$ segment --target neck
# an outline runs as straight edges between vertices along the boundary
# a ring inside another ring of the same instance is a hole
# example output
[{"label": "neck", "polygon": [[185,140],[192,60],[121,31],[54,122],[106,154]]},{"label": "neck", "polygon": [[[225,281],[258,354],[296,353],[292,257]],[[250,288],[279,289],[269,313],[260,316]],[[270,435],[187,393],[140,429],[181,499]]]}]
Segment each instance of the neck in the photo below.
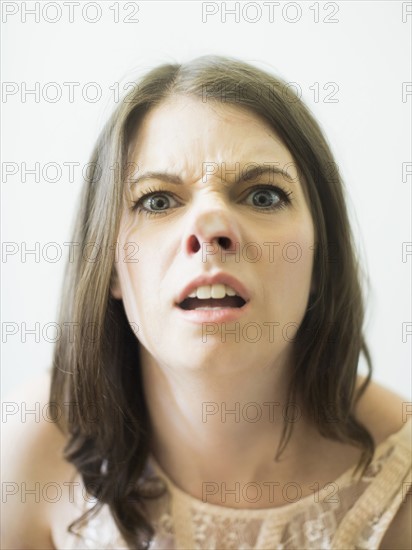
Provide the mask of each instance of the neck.
[{"label": "neck", "polygon": [[[241,483],[268,479],[277,474],[284,476],[293,473],[299,466],[297,460],[310,436],[313,440],[313,429],[306,423],[299,400],[294,404],[287,404],[287,393],[289,381],[287,363],[282,367],[278,365],[250,366],[243,369],[227,370],[197,369],[180,371],[157,364],[153,358],[143,351],[141,357],[143,383],[152,429],[152,454],[162,468],[179,487],[200,499],[205,480],[231,483],[235,480]],[[280,462],[274,460],[285,422],[293,422],[292,436]]]}]

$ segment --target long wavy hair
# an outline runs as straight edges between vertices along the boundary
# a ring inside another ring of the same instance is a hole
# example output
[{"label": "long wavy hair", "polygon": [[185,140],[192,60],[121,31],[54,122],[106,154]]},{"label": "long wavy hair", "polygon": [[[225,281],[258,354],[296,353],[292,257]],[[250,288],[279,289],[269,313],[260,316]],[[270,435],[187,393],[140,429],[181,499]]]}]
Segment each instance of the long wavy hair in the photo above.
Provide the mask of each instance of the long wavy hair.
[{"label": "long wavy hair", "polygon": [[[114,272],[116,244],[128,172],[128,147],[144,114],[173,95],[197,97],[200,101],[218,102],[236,105],[262,117],[271,125],[293,156],[303,179],[317,238],[313,271],[316,289],[309,299],[308,307],[293,344],[293,362],[287,402],[301,394],[306,414],[311,415],[323,437],[353,444],[363,450],[356,470],[366,471],[374,452],[374,443],[370,433],[354,416],[354,407],[369,383],[372,373],[371,358],[363,335],[364,305],[361,284],[362,271],[358,261],[345,203],[343,183],[329,147],[317,122],[299,97],[285,81],[240,60],[218,56],[204,56],[183,64],[165,64],[150,71],[137,82],[132,92],[118,106],[99,135],[90,160],[91,171],[84,182],[72,240],[85,252],[67,264],[60,313],[60,326],[68,327],[55,347],[50,398],[64,413],[56,421],[67,438],[64,458],[77,468],[88,492],[96,497],[96,506],[73,523],[70,529],[106,503],[124,539],[131,548],[147,548],[154,531],[144,505],[146,496],[139,484],[149,453],[150,425],[142,384],[139,360],[139,341],[127,319],[122,301],[111,297],[110,288]],[[366,360],[368,373],[360,388],[356,387],[357,370],[361,352]],[[277,458],[289,441],[294,424],[285,423],[277,454]]]}]

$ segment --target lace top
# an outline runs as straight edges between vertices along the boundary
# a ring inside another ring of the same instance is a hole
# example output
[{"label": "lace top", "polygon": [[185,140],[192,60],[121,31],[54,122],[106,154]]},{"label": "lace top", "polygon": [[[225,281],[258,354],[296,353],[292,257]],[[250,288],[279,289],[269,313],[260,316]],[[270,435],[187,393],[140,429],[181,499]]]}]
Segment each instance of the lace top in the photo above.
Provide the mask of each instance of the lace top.
[{"label": "lace top", "polygon": [[[208,550],[225,549],[229,550],[274,549],[278,550],[295,549],[377,549],[387,529],[410,489],[412,481],[411,470],[411,436],[412,420],[409,420],[401,429],[377,446],[373,461],[361,478],[352,476],[355,466],[317,492],[280,507],[261,509],[237,509],[213,504],[196,499],[177,488],[151,457],[148,466],[148,473],[160,478],[167,488],[165,494],[155,501],[153,522],[156,533],[149,550],[171,549]],[[104,506],[79,532],[79,536],[68,533],[53,533],[57,548],[70,550],[89,549],[118,549],[123,550],[128,548],[121,536],[111,516],[108,506]],[[83,504],[79,514],[86,509]]]}]

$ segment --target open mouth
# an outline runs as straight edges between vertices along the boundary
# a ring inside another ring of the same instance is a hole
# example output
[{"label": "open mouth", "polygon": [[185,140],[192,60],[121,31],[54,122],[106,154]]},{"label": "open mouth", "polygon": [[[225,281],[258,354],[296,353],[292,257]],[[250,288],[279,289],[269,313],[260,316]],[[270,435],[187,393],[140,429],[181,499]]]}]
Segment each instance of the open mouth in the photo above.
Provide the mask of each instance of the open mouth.
[{"label": "open mouth", "polygon": [[188,297],[178,304],[178,307],[184,310],[209,310],[218,309],[235,308],[239,308],[243,307],[246,303],[244,299],[239,296],[226,296],[223,298],[212,298],[200,299],[196,297]]}]

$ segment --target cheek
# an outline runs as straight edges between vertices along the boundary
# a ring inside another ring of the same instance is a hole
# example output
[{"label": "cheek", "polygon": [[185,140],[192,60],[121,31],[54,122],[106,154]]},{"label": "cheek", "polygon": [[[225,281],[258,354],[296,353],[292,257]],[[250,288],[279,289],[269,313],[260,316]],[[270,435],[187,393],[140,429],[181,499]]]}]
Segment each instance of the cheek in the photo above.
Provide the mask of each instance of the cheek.
[{"label": "cheek", "polygon": [[288,221],[280,226],[276,227],[275,231],[266,240],[271,243],[271,253],[266,256],[272,260],[273,264],[277,265],[283,270],[304,271],[303,264],[311,263],[313,260],[314,238],[314,228],[310,217],[306,216],[302,219],[297,219],[292,222]]},{"label": "cheek", "polygon": [[286,229],[274,239],[277,245],[273,247],[273,253],[269,262],[265,262],[265,271],[264,278],[273,283],[268,285],[268,303],[276,310],[277,314],[288,317],[290,321],[300,322],[306,310],[311,286],[314,251],[314,235],[312,221],[290,227]]},{"label": "cheek", "polygon": [[[138,232],[129,226],[131,224],[122,223],[118,238],[118,247],[117,270],[122,296],[124,306],[130,323],[134,322],[140,325],[142,320],[141,311],[142,305],[144,308],[145,288],[145,282],[148,278],[147,269],[149,263],[142,253],[142,248],[138,238]],[[146,292],[146,296],[154,294]]]},{"label": "cheek", "polygon": [[291,279],[291,283],[296,282],[303,284],[310,278],[312,271],[314,246],[313,233],[309,228],[307,231],[300,231],[293,234],[283,243],[281,255],[281,262],[288,275]]},{"label": "cheek", "polygon": [[[158,311],[162,306],[162,297],[164,298],[163,282],[169,256],[165,252],[171,249],[168,243],[161,240],[161,236],[151,228],[150,233],[141,227],[136,227],[134,220],[127,219],[123,224],[119,233],[118,242],[119,251],[117,269],[125,309],[130,321],[140,320],[139,324],[143,324],[146,318],[150,315],[150,311]],[[162,247],[158,247],[160,242]]]},{"label": "cheek", "polygon": [[[158,281],[156,277],[156,273],[153,267],[157,265],[155,261],[143,255],[140,248],[134,248],[138,243],[133,234],[129,234],[126,239],[119,238],[119,262],[117,268],[123,303],[128,321],[141,344],[147,347],[150,345],[151,338],[150,334],[159,334],[162,328],[158,326],[159,321],[158,317],[152,313],[158,311],[160,304],[158,303],[159,295],[157,291]],[[132,257],[131,253],[132,249],[137,252]]]}]

